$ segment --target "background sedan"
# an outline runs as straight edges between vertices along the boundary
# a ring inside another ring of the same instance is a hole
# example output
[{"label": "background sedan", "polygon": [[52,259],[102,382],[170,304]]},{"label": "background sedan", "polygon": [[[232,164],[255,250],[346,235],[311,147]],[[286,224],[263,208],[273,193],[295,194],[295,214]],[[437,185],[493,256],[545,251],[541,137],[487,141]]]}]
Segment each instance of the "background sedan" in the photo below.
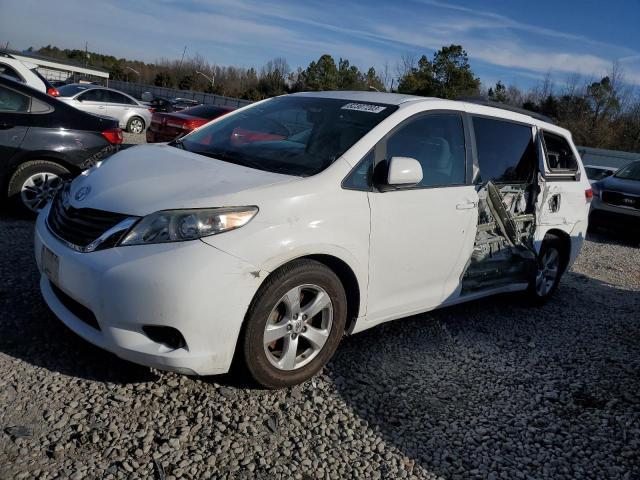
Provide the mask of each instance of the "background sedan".
[{"label": "background sedan", "polygon": [[186,134],[210,121],[234,110],[232,107],[222,107],[207,105],[200,105],[193,107],[184,109],[177,112],[167,113],[154,113],[152,119],[151,127],[147,130],[146,137],[148,143],[161,142],[167,142]]},{"label": "background sedan", "polygon": [[138,134],[143,133],[150,124],[153,109],[124,93],[113,89],[86,84],[71,84],[58,88],[60,100],[78,109],[91,113],[113,117],[118,119],[120,127],[125,129],[129,132]]}]

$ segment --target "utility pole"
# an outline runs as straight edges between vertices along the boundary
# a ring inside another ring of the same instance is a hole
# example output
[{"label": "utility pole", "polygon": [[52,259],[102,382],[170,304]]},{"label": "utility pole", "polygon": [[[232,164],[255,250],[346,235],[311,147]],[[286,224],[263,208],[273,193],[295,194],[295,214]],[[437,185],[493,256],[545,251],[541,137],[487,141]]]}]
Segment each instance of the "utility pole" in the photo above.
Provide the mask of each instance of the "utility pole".
[{"label": "utility pole", "polygon": [[182,65],[184,57],[186,52],[187,46],[185,45],[181,59],[179,66],[178,72],[178,76],[181,70]]}]

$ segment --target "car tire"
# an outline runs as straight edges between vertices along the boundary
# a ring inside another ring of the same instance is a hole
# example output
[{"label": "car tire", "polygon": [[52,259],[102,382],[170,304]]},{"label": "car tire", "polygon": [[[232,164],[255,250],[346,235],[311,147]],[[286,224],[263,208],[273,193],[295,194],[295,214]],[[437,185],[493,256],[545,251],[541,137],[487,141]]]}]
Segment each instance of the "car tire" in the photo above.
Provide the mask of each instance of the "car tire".
[{"label": "car tire", "polygon": [[21,164],[12,175],[8,185],[7,193],[8,201],[11,210],[22,215],[33,216],[38,213],[63,185],[65,181],[71,178],[71,173],[68,169],[57,163],[44,160],[33,160]]},{"label": "car tire", "polygon": [[246,316],[239,344],[241,350],[239,355],[243,368],[257,384],[269,389],[276,389],[301,383],[315,375],[332,357],[344,333],[347,313],[347,302],[345,290],[338,276],[324,264],[310,259],[302,259],[291,262],[273,273],[263,283],[251,304]]},{"label": "car tire", "polygon": [[567,260],[559,238],[553,235],[547,235],[543,242],[536,260],[536,268],[527,290],[527,296],[532,303],[536,305],[543,305],[551,298],[557,289],[567,263]]},{"label": "car tire", "polygon": [[129,119],[127,123],[126,130],[131,133],[140,134],[144,132],[145,128],[145,123],[142,118],[138,116],[134,116]]}]

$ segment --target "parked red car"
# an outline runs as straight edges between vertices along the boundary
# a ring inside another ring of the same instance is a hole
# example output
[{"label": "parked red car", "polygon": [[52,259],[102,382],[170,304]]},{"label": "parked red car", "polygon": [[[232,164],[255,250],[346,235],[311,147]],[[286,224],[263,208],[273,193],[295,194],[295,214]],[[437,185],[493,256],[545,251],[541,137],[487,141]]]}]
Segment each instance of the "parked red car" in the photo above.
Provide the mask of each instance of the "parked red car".
[{"label": "parked red car", "polygon": [[165,142],[170,141],[191,131],[201,126],[210,121],[234,110],[235,108],[206,105],[200,105],[189,108],[176,112],[166,113],[155,112],[152,117],[150,128],[146,131],[146,139],[148,143]]}]

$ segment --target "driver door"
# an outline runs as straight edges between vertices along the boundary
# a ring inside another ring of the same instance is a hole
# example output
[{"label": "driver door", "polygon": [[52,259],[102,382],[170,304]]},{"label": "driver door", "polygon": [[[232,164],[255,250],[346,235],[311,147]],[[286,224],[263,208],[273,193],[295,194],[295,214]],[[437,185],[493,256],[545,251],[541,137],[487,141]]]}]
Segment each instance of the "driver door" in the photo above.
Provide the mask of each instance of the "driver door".
[{"label": "driver door", "polygon": [[376,165],[373,178],[378,182],[384,182],[386,166],[391,157],[410,157],[418,160],[422,167],[423,179],[419,184],[410,187],[396,188],[380,186],[370,192],[371,224],[368,303],[367,320],[377,323],[427,310],[459,295],[461,275],[472,252],[476,230],[478,197],[467,173],[471,166],[470,146],[466,140],[462,116],[459,112],[439,112],[420,115],[407,120],[380,142],[376,148]]}]

